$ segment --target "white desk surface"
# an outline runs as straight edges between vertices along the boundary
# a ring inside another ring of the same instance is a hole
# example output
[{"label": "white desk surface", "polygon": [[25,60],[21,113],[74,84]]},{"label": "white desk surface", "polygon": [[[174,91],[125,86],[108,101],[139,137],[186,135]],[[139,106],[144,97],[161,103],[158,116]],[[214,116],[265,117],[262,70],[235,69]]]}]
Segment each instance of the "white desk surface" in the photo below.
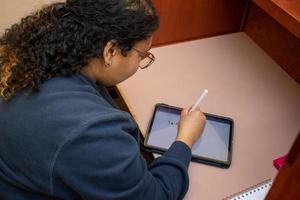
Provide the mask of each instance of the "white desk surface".
[{"label": "white desk surface", "polygon": [[287,153],[300,130],[300,86],[279,66],[243,32],[237,33],[154,48],[152,52],[156,57],[156,61],[147,69],[138,71],[133,77],[118,85],[121,94],[138,124],[143,134],[145,134],[155,104],[159,102],[181,107],[191,106],[205,88],[210,91],[201,104],[201,109],[205,112],[231,117],[235,121],[232,164],[228,170],[192,162],[189,167],[190,187],[185,199],[189,200],[204,199],[209,200],[220,199],[267,179],[276,177],[277,170],[273,167],[272,160]]}]

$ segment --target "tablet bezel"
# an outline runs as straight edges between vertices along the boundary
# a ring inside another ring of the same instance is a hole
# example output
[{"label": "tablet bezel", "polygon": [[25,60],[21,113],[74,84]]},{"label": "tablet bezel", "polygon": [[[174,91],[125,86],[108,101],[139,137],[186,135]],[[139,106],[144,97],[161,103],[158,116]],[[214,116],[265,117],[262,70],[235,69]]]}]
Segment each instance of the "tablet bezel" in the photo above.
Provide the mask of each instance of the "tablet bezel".
[{"label": "tablet bezel", "polygon": [[[204,113],[208,120],[209,119],[215,119],[225,121],[230,125],[230,130],[229,135],[228,152],[227,161],[225,162],[221,160],[212,159],[212,158],[203,157],[196,155],[192,155],[192,161],[219,167],[224,168],[229,168],[231,164],[232,158],[232,153],[233,133],[233,127],[234,123],[232,118],[206,113]],[[167,149],[147,144],[148,140],[150,136],[155,116],[157,112],[158,108],[162,107],[166,109],[170,109],[171,110],[179,113],[180,114],[182,110],[182,108],[177,107],[169,105],[163,103],[159,103],[155,105],[155,108],[150,122],[147,131],[145,138],[144,145],[145,149],[153,153],[157,153],[162,154],[167,151]]]}]

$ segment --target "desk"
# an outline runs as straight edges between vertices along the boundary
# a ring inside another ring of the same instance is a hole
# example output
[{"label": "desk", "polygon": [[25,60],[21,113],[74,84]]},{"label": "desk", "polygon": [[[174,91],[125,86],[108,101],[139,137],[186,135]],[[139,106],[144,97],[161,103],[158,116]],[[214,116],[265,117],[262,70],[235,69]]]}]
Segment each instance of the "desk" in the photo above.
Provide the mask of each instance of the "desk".
[{"label": "desk", "polygon": [[189,167],[190,187],[185,199],[204,199],[209,200],[220,199],[269,178],[274,178],[277,172],[272,163],[273,159],[287,153],[296,137],[300,127],[300,86],[296,82],[244,33],[235,33],[226,35],[155,48],[152,51],[156,57],[156,61],[148,69],[138,71],[134,76],[117,86],[122,96],[138,124],[143,134],[145,134],[155,104],[161,102],[181,107],[186,107],[192,104],[206,87],[210,91],[201,104],[202,110],[209,113],[231,117],[235,121],[232,164],[228,170],[192,162]]}]

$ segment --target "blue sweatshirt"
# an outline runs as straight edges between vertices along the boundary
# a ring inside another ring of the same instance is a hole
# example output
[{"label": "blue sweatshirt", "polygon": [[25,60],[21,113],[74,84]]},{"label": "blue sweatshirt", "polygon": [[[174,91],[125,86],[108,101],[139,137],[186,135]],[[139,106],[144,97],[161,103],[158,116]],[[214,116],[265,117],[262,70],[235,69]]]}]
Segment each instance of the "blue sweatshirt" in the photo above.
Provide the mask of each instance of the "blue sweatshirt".
[{"label": "blue sweatshirt", "polygon": [[139,134],[137,126],[129,114],[123,111],[119,110],[103,86],[98,86],[86,77],[80,74],[69,77],[58,77],[50,79],[42,85],[39,92],[31,94],[20,92],[8,102],[0,101],[0,200],[12,200],[73,199],[89,199],[93,200],[110,199],[140,199],[144,200],[182,199],[188,189],[188,176],[187,171],[191,156],[191,152],[188,146],[181,142],[174,142],[170,148],[164,155],[157,159],[148,167],[139,150]]}]

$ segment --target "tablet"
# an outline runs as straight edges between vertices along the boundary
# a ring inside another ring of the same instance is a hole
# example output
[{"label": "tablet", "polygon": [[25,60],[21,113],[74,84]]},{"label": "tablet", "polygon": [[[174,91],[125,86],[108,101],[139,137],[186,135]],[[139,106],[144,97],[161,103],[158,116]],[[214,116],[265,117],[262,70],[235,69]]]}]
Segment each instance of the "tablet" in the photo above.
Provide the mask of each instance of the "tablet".
[{"label": "tablet", "polygon": [[[201,136],[196,143],[192,146],[192,161],[194,161],[219,167],[226,168],[230,167],[231,161],[232,151],[233,129],[233,121],[231,118],[214,115],[212,114],[204,113],[207,119],[204,130]],[[150,151],[154,153],[158,153],[162,154],[168,149],[175,140],[177,135],[177,126],[179,121],[182,108],[181,108],[159,103],[161,104],[156,104],[154,112],[151,120],[149,126],[144,143],[145,148]]]}]

